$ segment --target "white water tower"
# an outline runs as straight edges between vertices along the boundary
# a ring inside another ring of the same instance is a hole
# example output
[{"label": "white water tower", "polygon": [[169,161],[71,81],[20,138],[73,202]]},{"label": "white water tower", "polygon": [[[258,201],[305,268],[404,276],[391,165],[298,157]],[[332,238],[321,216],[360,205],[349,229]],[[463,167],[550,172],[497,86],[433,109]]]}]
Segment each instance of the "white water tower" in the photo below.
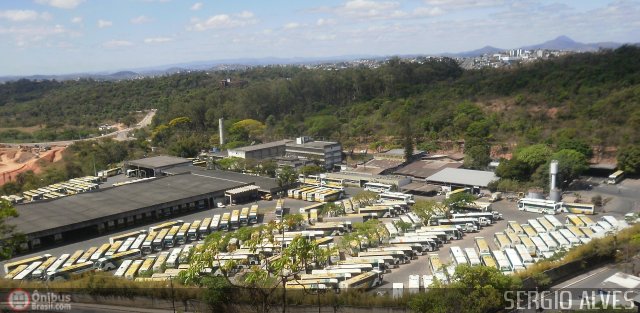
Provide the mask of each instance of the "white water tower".
[{"label": "white water tower", "polygon": [[556,160],[552,160],[550,164],[550,200],[552,200],[558,202],[561,200],[561,191],[557,188],[556,183],[557,183],[558,165],[558,161]]},{"label": "white water tower", "polygon": [[224,118],[220,118],[219,121],[219,137],[220,145],[224,145],[225,143],[224,126]]}]

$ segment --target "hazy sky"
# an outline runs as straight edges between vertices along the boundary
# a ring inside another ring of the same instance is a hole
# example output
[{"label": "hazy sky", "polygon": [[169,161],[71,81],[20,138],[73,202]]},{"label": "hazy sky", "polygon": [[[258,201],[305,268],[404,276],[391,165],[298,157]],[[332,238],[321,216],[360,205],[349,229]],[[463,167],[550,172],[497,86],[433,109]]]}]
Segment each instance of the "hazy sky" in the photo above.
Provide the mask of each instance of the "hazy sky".
[{"label": "hazy sky", "polygon": [[321,57],[362,54],[385,55],[417,53],[424,54],[472,50],[487,45],[509,48],[538,43],[563,35],[582,42],[616,41],[621,42],[638,42],[640,33],[640,3],[636,1],[602,1],[592,0],[570,1],[486,0],[332,0],[321,1],[301,0],[219,0],[215,1],[155,0],[0,0],[0,75],[53,74],[94,71],[106,71],[202,60],[273,57]]}]

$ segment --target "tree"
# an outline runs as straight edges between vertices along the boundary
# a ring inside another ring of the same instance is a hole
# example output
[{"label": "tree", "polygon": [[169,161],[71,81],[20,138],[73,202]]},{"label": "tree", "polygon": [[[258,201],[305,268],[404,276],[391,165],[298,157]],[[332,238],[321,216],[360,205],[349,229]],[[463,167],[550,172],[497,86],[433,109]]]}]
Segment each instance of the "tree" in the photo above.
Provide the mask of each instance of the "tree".
[{"label": "tree", "polygon": [[301,175],[302,173],[305,177],[311,175],[316,175],[325,172],[325,169],[317,165],[306,165],[302,167],[301,167],[299,171]]},{"label": "tree", "polygon": [[246,134],[246,140],[255,140],[259,139],[263,137],[266,126],[262,122],[252,119],[244,119],[233,124],[230,131],[231,134],[241,133]]},{"label": "tree", "polygon": [[372,191],[365,190],[357,193],[353,198],[353,200],[362,205],[369,205],[373,203],[377,198],[378,194]]},{"label": "tree", "polygon": [[490,153],[488,145],[481,144],[479,145],[475,145],[465,150],[464,166],[471,169],[485,169],[491,160]]},{"label": "tree", "polygon": [[345,213],[344,207],[335,203],[331,202],[325,204],[319,213],[325,216],[337,216],[344,215]]},{"label": "tree", "polygon": [[617,156],[618,169],[622,170],[630,174],[640,174],[640,145],[629,145],[620,149]]},{"label": "tree", "polygon": [[521,161],[516,157],[514,157],[510,160],[502,159],[499,164],[495,171],[497,176],[503,179],[510,179],[518,181],[528,181],[530,178],[531,170],[527,163]]},{"label": "tree", "polygon": [[293,168],[289,166],[284,166],[277,175],[277,182],[279,187],[281,188],[290,186],[296,182],[297,178],[297,174]]},{"label": "tree", "polygon": [[[238,238],[238,233],[227,233],[216,232],[206,237],[203,245],[195,248],[189,262],[189,269],[180,274],[181,280],[187,284],[203,285],[202,271],[206,268],[217,268],[216,264],[224,264],[220,267],[220,272],[228,284],[246,293],[248,298],[243,300],[254,306],[256,312],[263,313],[269,312],[273,304],[278,301],[276,290],[280,289],[282,293],[283,312],[286,308],[286,288],[281,288],[287,281],[311,268],[315,265],[320,266],[326,264],[329,256],[334,251],[321,249],[316,242],[300,236],[295,237],[288,246],[280,251],[280,258],[264,258],[265,263],[252,266],[247,270],[238,273],[236,261],[228,261],[222,262],[222,256],[228,252],[228,243],[231,238]],[[285,229],[284,223],[271,222],[262,228],[250,228],[249,239],[245,240],[243,245],[253,252],[261,254],[269,247],[277,244],[276,236]]]},{"label": "tree", "polygon": [[459,193],[452,194],[449,198],[444,200],[443,204],[450,210],[460,210],[465,208],[474,203],[477,197],[467,192],[461,192]]},{"label": "tree", "polygon": [[535,171],[538,167],[546,163],[549,159],[553,153],[551,149],[547,145],[541,144],[536,144],[524,148],[516,153],[516,157],[521,161],[528,165],[531,172]]},{"label": "tree", "polygon": [[411,209],[417,216],[421,218],[424,224],[427,225],[434,215],[445,214],[446,209],[443,204],[433,200],[417,200]]},{"label": "tree", "polygon": [[8,200],[0,199],[0,260],[11,258],[25,240],[24,235],[16,232],[16,226],[7,223],[7,219],[18,217],[18,213]]},{"label": "tree", "polygon": [[577,151],[583,154],[589,160],[593,155],[593,151],[591,147],[587,143],[580,139],[568,138],[561,138],[556,146],[558,150],[568,149]]},{"label": "tree", "polygon": [[572,181],[574,179],[587,170],[588,170],[588,162],[585,156],[579,152],[572,150],[565,149],[557,152],[552,155],[552,159],[558,161],[558,174],[559,178],[558,180],[561,186],[564,187],[568,186]]}]

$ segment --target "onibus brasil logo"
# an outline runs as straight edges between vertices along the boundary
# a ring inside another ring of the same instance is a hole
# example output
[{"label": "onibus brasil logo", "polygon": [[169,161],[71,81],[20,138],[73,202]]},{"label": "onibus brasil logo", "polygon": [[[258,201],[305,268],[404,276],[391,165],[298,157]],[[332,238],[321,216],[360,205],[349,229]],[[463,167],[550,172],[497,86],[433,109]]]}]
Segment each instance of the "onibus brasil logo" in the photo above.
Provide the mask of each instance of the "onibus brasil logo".
[{"label": "onibus brasil logo", "polygon": [[14,311],[25,311],[29,310],[44,311],[60,311],[71,310],[71,296],[65,294],[49,292],[41,293],[36,290],[29,292],[22,289],[14,289],[8,294],[7,303],[10,309]]}]

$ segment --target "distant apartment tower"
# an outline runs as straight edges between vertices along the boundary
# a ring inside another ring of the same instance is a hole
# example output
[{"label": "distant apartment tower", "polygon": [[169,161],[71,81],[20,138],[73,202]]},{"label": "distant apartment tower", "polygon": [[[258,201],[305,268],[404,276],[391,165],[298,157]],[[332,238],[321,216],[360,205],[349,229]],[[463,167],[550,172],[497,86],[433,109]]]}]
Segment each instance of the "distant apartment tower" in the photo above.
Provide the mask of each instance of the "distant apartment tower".
[{"label": "distant apartment tower", "polygon": [[337,142],[319,141],[312,141],[307,137],[298,137],[295,142],[286,143],[285,152],[287,156],[295,156],[302,159],[316,160],[327,169],[332,169],[335,164],[340,164],[342,161],[342,149],[341,144]]},{"label": "distant apartment tower", "polygon": [[285,155],[285,146],[288,142],[292,142],[292,140],[281,140],[279,141],[271,142],[236,148],[232,149],[228,149],[228,157],[237,157],[245,159],[254,159],[259,160],[273,158]]}]

